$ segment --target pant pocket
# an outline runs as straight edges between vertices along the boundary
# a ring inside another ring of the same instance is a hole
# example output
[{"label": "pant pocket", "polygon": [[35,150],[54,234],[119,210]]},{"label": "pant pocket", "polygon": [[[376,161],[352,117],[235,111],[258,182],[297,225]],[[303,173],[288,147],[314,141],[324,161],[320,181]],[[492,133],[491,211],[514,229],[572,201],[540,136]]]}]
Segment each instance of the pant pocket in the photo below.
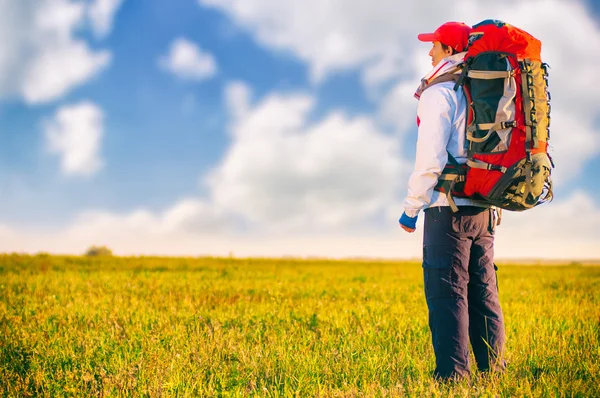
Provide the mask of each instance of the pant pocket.
[{"label": "pant pocket", "polygon": [[423,268],[424,276],[424,287],[426,300],[429,301],[442,298],[448,298],[455,295],[455,288],[456,282],[453,277],[451,268],[444,269],[428,268]]},{"label": "pant pocket", "polygon": [[465,295],[464,288],[467,283],[461,283],[461,275],[459,271],[462,269],[460,255],[455,246],[449,245],[428,245],[423,247],[423,262],[424,280],[425,296],[428,301],[434,299],[461,296]]}]

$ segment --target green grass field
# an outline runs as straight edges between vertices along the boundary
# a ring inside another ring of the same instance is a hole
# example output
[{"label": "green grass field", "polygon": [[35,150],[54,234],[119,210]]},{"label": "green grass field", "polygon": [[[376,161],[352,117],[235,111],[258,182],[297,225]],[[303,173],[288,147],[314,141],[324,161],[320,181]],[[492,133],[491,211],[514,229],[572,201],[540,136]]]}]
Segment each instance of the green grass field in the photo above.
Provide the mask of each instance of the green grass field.
[{"label": "green grass field", "polygon": [[452,385],[438,384],[430,376],[434,367],[420,263],[187,258],[101,258],[0,255],[0,395],[5,396],[460,396],[600,396],[600,267],[571,265],[559,266],[533,266],[499,265],[499,289],[506,322],[508,371],[503,375],[480,376],[473,366],[473,379]]}]

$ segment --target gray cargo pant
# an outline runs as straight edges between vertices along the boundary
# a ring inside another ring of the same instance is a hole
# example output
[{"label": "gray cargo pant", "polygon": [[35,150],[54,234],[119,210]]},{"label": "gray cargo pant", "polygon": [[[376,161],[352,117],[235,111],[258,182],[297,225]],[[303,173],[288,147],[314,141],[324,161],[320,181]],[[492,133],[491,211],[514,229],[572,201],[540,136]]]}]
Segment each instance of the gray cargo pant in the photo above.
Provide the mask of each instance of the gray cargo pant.
[{"label": "gray cargo pant", "polygon": [[459,212],[453,214],[449,207],[436,207],[425,210],[425,218],[423,248],[423,262],[425,294],[429,312],[429,323],[436,360],[435,377],[443,379],[469,376],[469,339],[473,350],[476,362],[480,371],[503,371],[505,363],[501,356],[505,339],[503,317],[499,302],[496,273],[496,268],[493,261],[494,228],[491,209],[469,206],[459,207]]}]

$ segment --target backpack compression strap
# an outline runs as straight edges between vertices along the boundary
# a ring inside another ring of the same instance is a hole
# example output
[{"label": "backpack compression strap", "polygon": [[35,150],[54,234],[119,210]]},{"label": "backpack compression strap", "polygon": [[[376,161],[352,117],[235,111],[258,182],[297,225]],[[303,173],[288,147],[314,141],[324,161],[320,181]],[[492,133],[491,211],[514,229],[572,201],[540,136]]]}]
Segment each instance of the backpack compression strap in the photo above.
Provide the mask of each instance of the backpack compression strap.
[{"label": "backpack compression strap", "polygon": [[455,213],[458,212],[458,208],[453,198],[452,192],[456,184],[462,182],[466,182],[466,176],[462,170],[461,166],[455,158],[447,151],[448,157],[449,162],[453,171],[454,172],[449,172],[448,167],[445,167],[441,174],[439,178],[441,185],[445,185],[444,182],[449,182],[445,192],[448,202],[449,206],[454,214]]}]

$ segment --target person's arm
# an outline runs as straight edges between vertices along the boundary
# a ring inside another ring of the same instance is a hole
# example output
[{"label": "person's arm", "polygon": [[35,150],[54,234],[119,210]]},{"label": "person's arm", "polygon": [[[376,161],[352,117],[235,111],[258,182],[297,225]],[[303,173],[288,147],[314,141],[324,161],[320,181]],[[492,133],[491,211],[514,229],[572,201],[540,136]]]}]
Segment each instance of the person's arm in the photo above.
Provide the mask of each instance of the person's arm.
[{"label": "person's arm", "polygon": [[423,207],[430,203],[434,188],[437,184],[438,179],[448,160],[447,145],[450,139],[451,130],[456,106],[454,99],[448,88],[437,84],[424,91],[419,101],[417,114],[420,121],[418,132],[415,166],[408,183],[408,192],[404,203],[405,213],[408,218],[416,218]]}]

